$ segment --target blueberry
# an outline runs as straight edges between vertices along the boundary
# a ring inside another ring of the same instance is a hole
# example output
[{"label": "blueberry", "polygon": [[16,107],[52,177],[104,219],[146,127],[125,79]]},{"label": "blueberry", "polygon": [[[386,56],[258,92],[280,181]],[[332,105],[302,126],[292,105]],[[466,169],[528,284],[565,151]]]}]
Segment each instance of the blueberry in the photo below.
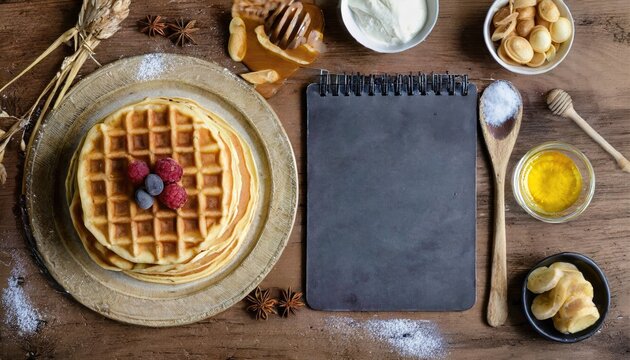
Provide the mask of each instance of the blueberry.
[{"label": "blueberry", "polygon": [[145,186],[146,192],[153,196],[157,196],[162,192],[164,188],[164,184],[162,180],[158,175],[154,174],[149,174],[145,179]]},{"label": "blueberry", "polygon": [[138,189],[135,193],[135,199],[138,206],[143,209],[148,209],[152,206],[154,202],[154,198],[148,193],[142,189]]}]

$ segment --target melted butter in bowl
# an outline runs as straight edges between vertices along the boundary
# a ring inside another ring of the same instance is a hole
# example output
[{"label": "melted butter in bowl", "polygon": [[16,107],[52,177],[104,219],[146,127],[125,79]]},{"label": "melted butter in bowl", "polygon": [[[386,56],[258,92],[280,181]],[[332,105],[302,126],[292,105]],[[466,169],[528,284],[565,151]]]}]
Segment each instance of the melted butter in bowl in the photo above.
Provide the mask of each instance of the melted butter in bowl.
[{"label": "melted butter in bowl", "polygon": [[525,211],[538,220],[551,223],[563,223],[576,218],[587,208],[593,198],[595,186],[595,178],[592,166],[584,154],[571,145],[558,142],[549,142],[538,146],[529,151],[519,162],[515,168],[512,182],[514,195],[518,203]]},{"label": "melted butter in bowl", "polygon": [[527,200],[541,213],[552,214],[564,211],[570,207],[577,201],[582,190],[582,176],[575,162],[568,156],[559,151],[554,150],[550,150],[539,153],[525,163],[521,181],[526,183],[525,194]]},{"label": "melted butter in bowl", "polygon": [[341,0],[340,5],[343,22],[350,33],[360,44],[375,51],[383,53],[394,53],[403,51],[415,46],[425,40],[432,30],[437,21],[439,10],[439,0],[410,0],[406,1],[394,0]]}]

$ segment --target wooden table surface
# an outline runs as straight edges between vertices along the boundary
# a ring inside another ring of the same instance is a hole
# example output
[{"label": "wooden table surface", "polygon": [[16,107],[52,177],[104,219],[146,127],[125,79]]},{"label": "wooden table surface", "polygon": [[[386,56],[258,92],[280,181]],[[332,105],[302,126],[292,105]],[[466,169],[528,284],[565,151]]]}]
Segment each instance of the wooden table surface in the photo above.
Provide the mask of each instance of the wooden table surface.
[{"label": "wooden table surface", "polygon": [[[272,317],[266,322],[252,320],[243,302],[214,317],[192,325],[174,328],[151,329],[117,323],[91,311],[55,289],[37,269],[20,230],[21,223],[15,214],[20,175],[19,144],[11,143],[7,155],[8,182],[0,188],[0,286],[5,294],[11,293],[10,276],[22,276],[21,290],[42,320],[35,334],[18,332],[4,302],[1,312],[0,359],[34,356],[64,358],[101,358],[334,359],[376,359],[404,357],[400,343],[356,334],[357,327],[372,319],[398,319],[427,320],[436,331],[427,341],[441,339],[443,345],[436,351],[415,352],[419,355],[474,359],[523,357],[536,358],[582,358],[619,359],[630,355],[630,175],[617,169],[611,158],[570,121],[551,116],[542,98],[546,91],[559,86],[573,95],[576,110],[623,153],[630,157],[630,8],[626,0],[568,0],[576,23],[575,43],[567,59],[551,73],[538,76],[518,76],[501,69],[486,51],[482,36],[482,25],[490,0],[442,1],[438,23],[425,43],[401,54],[376,54],[357,44],[343,28],[334,1],[321,2],[326,16],[325,53],[312,69],[302,69],[269,101],[286,128],[298,160],[302,184],[304,180],[304,88],[319,70],[372,72],[445,71],[468,74],[482,87],[490,78],[511,80],[520,90],[524,100],[524,121],[509,168],[531,147],[548,140],[566,141],[580,148],[593,163],[598,183],[593,203],[580,218],[567,224],[551,225],[534,220],[519,207],[508,188],[506,202],[507,242],[510,313],[506,325],[496,329],[485,324],[491,247],[492,195],[487,156],[480,136],[478,145],[477,302],[472,309],[459,313],[330,313],[304,309],[291,319]],[[603,329],[589,340],[569,346],[543,340],[530,328],[520,310],[519,291],[525,272],[541,258],[562,251],[576,251],[592,257],[606,272],[612,292],[612,304]],[[129,56],[153,52],[181,53],[212,60],[237,73],[246,69],[229,59],[226,50],[231,2],[227,0],[135,1],[121,31],[97,47],[95,58],[104,64]],[[66,0],[1,0],[0,5],[0,84],[6,83],[76,21],[81,2]],[[304,197],[303,193],[294,230],[282,257],[261,286],[303,288],[304,282]],[[151,39],[138,32],[136,22],[148,14],[197,19],[201,29],[196,38],[199,45],[179,48],[162,38]],[[70,50],[59,50],[0,97],[5,106],[16,100],[19,109],[28,108]],[[97,66],[88,62],[80,74],[91,73]],[[354,327],[338,326],[349,318],[356,320]]]}]

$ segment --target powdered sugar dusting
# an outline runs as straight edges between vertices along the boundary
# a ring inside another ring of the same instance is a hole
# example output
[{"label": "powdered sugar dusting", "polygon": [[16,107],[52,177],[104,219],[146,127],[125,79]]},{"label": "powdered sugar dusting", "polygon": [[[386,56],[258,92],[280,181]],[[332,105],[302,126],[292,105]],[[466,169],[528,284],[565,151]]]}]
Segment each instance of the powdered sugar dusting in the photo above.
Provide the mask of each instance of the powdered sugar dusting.
[{"label": "powdered sugar dusting", "polygon": [[140,63],[136,73],[136,79],[140,81],[147,81],[155,79],[159,77],[163,73],[168,70],[170,65],[166,62],[163,55],[159,53],[154,53],[145,55]]},{"label": "powdered sugar dusting", "polygon": [[34,308],[23,287],[23,277],[25,272],[18,256],[13,256],[14,267],[11,272],[8,282],[8,286],[2,292],[2,303],[4,308],[5,316],[4,323],[10,327],[15,328],[20,336],[30,335],[36,332],[41,321],[41,317],[38,311]]},{"label": "powdered sugar dusting", "polygon": [[332,331],[352,338],[355,340],[366,340],[371,339],[387,343],[401,356],[422,359],[437,359],[446,357],[448,353],[446,349],[446,343],[437,325],[431,321],[425,320],[393,319],[384,320],[376,319],[364,321],[356,321],[347,317],[333,317],[326,319],[326,324]]}]

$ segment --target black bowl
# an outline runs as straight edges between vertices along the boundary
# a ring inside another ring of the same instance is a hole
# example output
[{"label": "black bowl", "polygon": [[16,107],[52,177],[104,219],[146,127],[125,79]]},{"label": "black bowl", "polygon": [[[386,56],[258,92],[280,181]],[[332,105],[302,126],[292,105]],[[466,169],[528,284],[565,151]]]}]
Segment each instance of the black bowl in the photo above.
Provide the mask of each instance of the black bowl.
[{"label": "black bowl", "polygon": [[[603,272],[593,260],[586,256],[577,253],[565,252],[550,256],[544,259],[531,269],[525,278],[522,289],[522,304],[524,313],[531,326],[541,335],[546,339],[566,343],[574,343],[588,338],[594,334],[602,327],[610,305],[610,289],[606,278]],[[556,330],[551,319],[543,320],[539,320],[535,318],[531,311],[531,305],[534,299],[537,295],[527,289],[527,279],[532,271],[537,268],[543,266],[548,266],[555,262],[566,262],[571,263],[577,267],[582,273],[585,278],[592,284],[594,295],[593,301],[600,313],[600,317],[596,323],[590,327],[580,332],[572,334],[564,334]]]}]

